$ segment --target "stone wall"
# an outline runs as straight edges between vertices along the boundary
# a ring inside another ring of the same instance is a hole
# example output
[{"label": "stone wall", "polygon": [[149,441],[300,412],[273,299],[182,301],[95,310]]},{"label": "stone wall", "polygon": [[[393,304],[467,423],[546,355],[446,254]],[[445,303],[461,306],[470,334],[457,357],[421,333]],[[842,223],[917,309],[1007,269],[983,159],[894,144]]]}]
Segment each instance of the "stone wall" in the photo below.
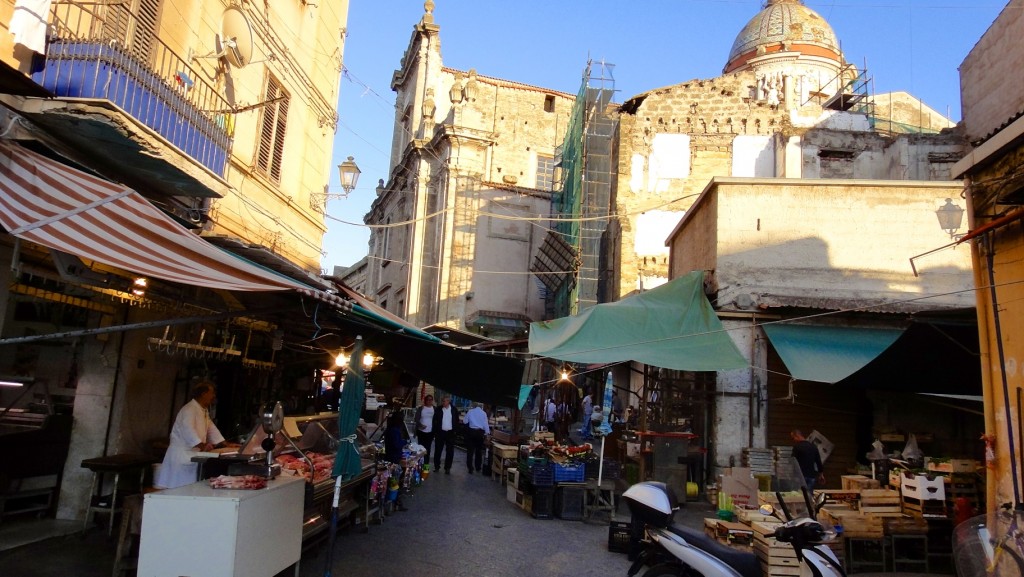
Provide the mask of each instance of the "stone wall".
[{"label": "stone wall", "polygon": [[968,140],[972,142],[985,138],[1019,115],[1024,108],[1024,77],[1020,73],[1024,60],[1024,43],[1019,41],[1024,32],[1024,0],[1011,0],[964,60],[960,67],[963,122]]}]

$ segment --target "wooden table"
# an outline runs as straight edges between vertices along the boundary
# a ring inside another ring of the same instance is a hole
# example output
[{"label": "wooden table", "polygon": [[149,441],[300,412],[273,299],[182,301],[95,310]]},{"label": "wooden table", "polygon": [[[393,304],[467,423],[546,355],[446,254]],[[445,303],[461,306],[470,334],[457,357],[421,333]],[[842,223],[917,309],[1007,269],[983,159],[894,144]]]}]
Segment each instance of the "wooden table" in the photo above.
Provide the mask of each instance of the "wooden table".
[{"label": "wooden table", "polygon": [[[89,495],[90,501],[84,523],[84,529],[88,529],[91,520],[97,512],[109,514],[108,536],[112,535],[115,514],[121,511],[117,501],[119,480],[120,474],[139,472],[139,491],[143,489],[146,470],[157,460],[149,456],[134,454],[120,454],[86,459],[81,462],[81,467],[90,469],[93,473],[93,478]],[[93,501],[98,498],[97,491],[102,492],[103,476],[108,473],[112,473],[114,477],[110,506],[102,506]]]}]

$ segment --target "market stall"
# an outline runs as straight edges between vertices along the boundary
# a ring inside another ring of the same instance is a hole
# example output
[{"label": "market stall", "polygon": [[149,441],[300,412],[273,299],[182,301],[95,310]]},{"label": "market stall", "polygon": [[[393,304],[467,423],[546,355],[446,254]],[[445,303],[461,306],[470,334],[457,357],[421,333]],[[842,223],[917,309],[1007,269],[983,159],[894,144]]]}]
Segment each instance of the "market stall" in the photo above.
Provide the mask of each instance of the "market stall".
[{"label": "market stall", "polygon": [[304,485],[301,478],[286,475],[263,481],[262,489],[219,489],[205,481],[173,489],[151,493],[145,495],[138,570],[138,574],[151,577],[188,575],[270,577],[299,561],[302,546]]},{"label": "market stall", "polygon": [[[332,474],[339,438],[337,413],[321,413],[313,416],[284,416],[280,430],[273,436],[272,461],[268,464],[266,451],[262,444],[269,438],[261,423],[253,429],[237,452],[205,454],[193,458],[201,464],[200,480],[223,475],[268,474],[286,476],[300,478],[305,481],[302,522],[302,538],[307,544],[328,529],[335,481]],[[374,463],[376,448],[368,439],[364,428],[358,428],[356,442],[360,449],[360,473],[342,484],[339,502],[339,520],[364,523],[377,512],[367,486],[375,471]]]}]

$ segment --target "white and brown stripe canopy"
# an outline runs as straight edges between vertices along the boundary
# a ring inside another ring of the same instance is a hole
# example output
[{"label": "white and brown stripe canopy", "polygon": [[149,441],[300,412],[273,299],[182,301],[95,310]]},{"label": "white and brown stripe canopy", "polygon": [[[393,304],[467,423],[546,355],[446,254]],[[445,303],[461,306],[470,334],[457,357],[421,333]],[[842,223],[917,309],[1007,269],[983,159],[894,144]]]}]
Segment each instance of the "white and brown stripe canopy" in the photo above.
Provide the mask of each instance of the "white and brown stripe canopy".
[{"label": "white and brown stripe canopy", "polygon": [[188,231],[132,189],[85,173],[7,141],[0,141],[0,223],[7,232],[24,240],[148,277],[216,289],[247,291],[270,291],[298,289],[315,298],[319,293],[292,279],[238,257],[214,246]]}]

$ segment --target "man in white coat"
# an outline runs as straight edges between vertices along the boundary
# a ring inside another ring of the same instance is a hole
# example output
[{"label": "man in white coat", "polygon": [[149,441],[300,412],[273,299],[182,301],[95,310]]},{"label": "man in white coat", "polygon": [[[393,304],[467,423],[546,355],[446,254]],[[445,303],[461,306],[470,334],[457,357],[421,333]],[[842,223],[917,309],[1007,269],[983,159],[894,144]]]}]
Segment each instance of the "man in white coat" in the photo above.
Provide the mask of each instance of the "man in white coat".
[{"label": "man in white coat", "polygon": [[210,418],[208,410],[216,399],[215,384],[205,379],[196,384],[192,392],[192,400],[184,406],[178,413],[170,435],[170,443],[161,466],[153,483],[157,488],[170,489],[197,482],[197,464],[190,460],[196,452],[209,450],[226,445],[224,438]]}]

